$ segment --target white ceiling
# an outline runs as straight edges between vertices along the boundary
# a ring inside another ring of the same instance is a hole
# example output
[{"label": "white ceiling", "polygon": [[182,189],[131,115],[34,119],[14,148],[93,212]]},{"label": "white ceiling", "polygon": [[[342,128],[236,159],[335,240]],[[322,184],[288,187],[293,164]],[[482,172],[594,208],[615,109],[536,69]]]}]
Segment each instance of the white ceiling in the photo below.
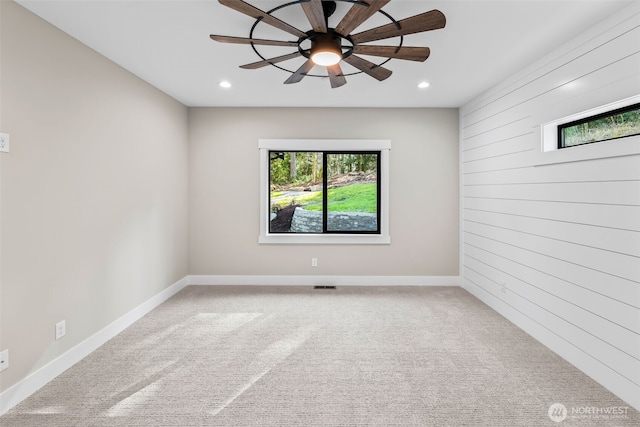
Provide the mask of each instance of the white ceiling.
[{"label": "white ceiling", "polygon": [[[212,41],[208,34],[248,37],[250,28],[255,20],[220,4],[215,0],[138,0],[134,1],[98,0],[16,0],[20,4],[121,66],[188,106],[377,107],[458,107],[579,33],[619,10],[632,1],[614,0],[527,1],[523,0],[458,0],[438,1],[392,0],[383,10],[398,20],[437,8],[448,18],[445,29],[405,36],[404,46],[429,46],[432,54],[424,63],[392,60],[384,66],[394,73],[389,79],[380,82],[364,74],[349,76],[347,85],[332,90],[327,78],[307,77],[297,84],[285,85],[281,83],[291,74],[270,66],[256,70],[242,70],[239,65],[260,60],[249,45],[223,44]],[[305,31],[311,29],[298,4],[273,13],[278,17]],[[295,37],[260,23],[254,37],[290,40]],[[267,11],[288,1],[246,0],[250,4]],[[289,53],[296,49],[282,47],[267,47],[260,51],[266,57]],[[376,14],[356,31],[390,22],[381,14]],[[300,58],[280,64],[291,70],[297,69],[301,62]],[[221,89],[218,83],[228,79],[233,85],[231,89]],[[426,89],[417,89],[417,83],[427,80],[431,86]],[[383,44],[397,44],[397,39],[389,39]],[[338,2],[341,11],[349,6],[345,3]]]}]

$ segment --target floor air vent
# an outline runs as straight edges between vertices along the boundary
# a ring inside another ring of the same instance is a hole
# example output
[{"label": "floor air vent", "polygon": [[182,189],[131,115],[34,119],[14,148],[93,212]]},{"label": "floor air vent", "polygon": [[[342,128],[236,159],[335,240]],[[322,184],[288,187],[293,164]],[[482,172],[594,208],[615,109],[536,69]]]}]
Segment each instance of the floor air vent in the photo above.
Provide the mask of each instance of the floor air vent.
[{"label": "floor air vent", "polygon": [[314,289],[336,289],[336,286],[334,285],[316,285],[315,284]]}]

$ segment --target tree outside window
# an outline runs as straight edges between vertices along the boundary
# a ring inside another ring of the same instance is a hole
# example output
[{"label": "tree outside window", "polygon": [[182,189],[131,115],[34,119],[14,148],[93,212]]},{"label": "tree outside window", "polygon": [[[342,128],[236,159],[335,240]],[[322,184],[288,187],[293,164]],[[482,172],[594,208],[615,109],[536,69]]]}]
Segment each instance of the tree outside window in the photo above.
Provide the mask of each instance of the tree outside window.
[{"label": "tree outside window", "polygon": [[355,234],[380,233],[379,209],[380,197],[380,182],[378,178],[380,170],[380,151],[269,151],[269,206],[270,210],[269,233],[332,233]]},{"label": "tree outside window", "polygon": [[390,244],[389,223],[389,165],[391,140],[359,140],[337,139],[332,140],[262,139],[257,142],[260,154],[260,232],[258,240],[260,244]]}]

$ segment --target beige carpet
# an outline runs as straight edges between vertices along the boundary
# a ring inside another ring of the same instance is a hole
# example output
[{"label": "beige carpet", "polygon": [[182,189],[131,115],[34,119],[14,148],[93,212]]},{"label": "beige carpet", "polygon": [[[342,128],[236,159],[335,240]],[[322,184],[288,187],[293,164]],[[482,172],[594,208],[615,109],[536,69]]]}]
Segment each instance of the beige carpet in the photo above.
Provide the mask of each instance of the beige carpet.
[{"label": "beige carpet", "polygon": [[[188,287],[0,418],[1,426],[429,426],[601,426],[640,425],[639,413],[543,346],[462,289],[454,287],[344,287],[333,290],[314,290],[308,287]],[[551,404],[562,403],[569,414],[563,422],[555,423],[548,414]],[[614,408],[617,415],[576,414],[587,408]]]}]

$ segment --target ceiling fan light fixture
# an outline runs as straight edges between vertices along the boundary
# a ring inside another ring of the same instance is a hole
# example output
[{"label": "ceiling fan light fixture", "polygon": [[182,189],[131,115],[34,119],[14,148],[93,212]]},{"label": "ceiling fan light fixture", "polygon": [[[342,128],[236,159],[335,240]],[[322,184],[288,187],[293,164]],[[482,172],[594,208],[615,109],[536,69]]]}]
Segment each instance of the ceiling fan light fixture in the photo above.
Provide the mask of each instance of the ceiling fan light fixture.
[{"label": "ceiling fan light fixture", "polygon": [[340,62],[343,56],[333,51],[318,51],[311,55],[312,60],[316,65],[327,66],[332,66]]},{"label": "ceiling fan light fixture", "polygon": [[340,41],[338,38],[334,37],[330,34],[325,34],[317,37],[313,40],[311,50],[310,58],[316,65],[327,66],[332,66],[338,64],[342,59],[342,51]]}]

